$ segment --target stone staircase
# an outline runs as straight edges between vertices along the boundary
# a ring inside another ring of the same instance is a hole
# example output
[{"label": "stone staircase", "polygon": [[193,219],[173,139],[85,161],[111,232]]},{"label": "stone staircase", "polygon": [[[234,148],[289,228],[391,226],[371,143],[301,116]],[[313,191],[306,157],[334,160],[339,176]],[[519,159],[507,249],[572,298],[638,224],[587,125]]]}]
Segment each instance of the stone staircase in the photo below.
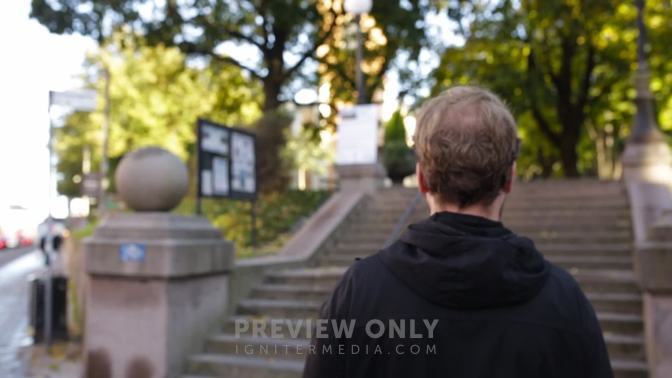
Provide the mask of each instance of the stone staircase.
[{"label": "stone staircase", "polygon": [[[647,377],[643,343],[642,298],[634,278],[631,257],[631,231],[627,198],[621,183],[590,180],[566,180],[518,184],[505,209],[504,224],[514,231],[532,238],[545,256],[574,275],[593,304],[603,329],[616,377]],[[416,193],[414,189],[385,189],[369,200],[364,214],[348,225],[344,236],[318,258],[312,266],[306,268],[269,272],[248,298],[240,302],[235,316],[228,320],[221,333],[214,335],[207,340],[203,353],[190,357],[188,377],[258,377],[293,378],[301,376],[306,351],[309,345],[308,325],[300,319],[315,318],[322,303],[347,267],[357,258],[375,253],[383,246]],[[270,324],[276,322],[283,335],[298,332],[295,338],[280,339],[246,330],[243,337],[234,337],[235,322],[241,320]],[[428,211],[423,201],[411,214],[409,221],[416,221],[427,216]]]}]

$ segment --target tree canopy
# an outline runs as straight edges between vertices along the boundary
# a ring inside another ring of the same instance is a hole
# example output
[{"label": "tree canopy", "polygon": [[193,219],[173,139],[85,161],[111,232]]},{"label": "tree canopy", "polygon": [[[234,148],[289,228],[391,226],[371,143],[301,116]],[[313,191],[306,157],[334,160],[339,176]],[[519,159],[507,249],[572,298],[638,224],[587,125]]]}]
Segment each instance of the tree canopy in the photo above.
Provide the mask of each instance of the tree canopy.
[{"label": "tree canopy", "polygon": [[[127,34],[115,34],[99,53],[90,56],[87,63],[92,74],[86,78],[88,85],[97,89],[100,94],[101,108],[104,88],[103,80],[96,73],[101,65],[109,67],[111,82],[110,90],[111,116],[109,152],[112,158],[120,158],[126,152],[142,146],[157,145],[172,151],[186,161],[190,158],[195,140],[195,124],[198,117],[205,117],[230,125],[248,125],[261,115],[261,88],[249,84],[238,68],[232,66],[220,67],[215,70],[208,68],[191,68],[185,65],[185,57],[177,48],[161,46],[147,46]],[[83,163],[95,171],[98,166],[101,148],[100,126],[103,120],[102,112],[76,113],[67,118],[64,126],[57,131],[58,170],[62,177],[59,184],[60,192],[70,196],[78,195]],[[85,160],[85,154],[91,158]]]},{"label": "tree canopy", "polygon": [[[465,42],[463,46],[450,47],[444,52],[441,66],[435,73],[436,80],[435,93],[449,85],[475,82],[491,88],[508,100],[518,117],[524,140],[521,166],[527,175],[563,174],[567,176],[596,173],[606,177],[613,177],[634,112],[633,72],[635,68],[636,10],[633,4],[610,0],[583,1],[567,0],[526,0],[519,2],[503,0],[494,2],[461,2],[460,6],[451,10],[450,15],[457,24]],[[669,37],[670,27],[660,21],[672,15],[662,1],[649,1],[648,24],[654,36],[652,62],[655,72],[653,86],[658,95],[663,94],[661,80],[665,80],[659,68],[670,59],[660,59],[669,53],[662,44],[661,34]]]},{"label": "tree canopy", "polygon": [[[56,3],[48,0],[33,0],[31,16],[35,18],[52,32],[60,34],[77,33],[93,37],[101,44],[118,29],[125,27],[140,35],[150,44],[164,44],[178,47],[185,53],[209,62],[233,65],[245,71],[248,76],[262,83],[264,92],[264,109],[272,110],[278,108],[284,99],[282,91],[287,83],[301,74],[301,69],[307,61],[313,59],[316,47],[322,44],[333,30],[337,12],[333,2],[314,0],[199,0],[185,1],[167,0],[163,5],[145,0],[69,0]],[[236,45],[246,49],[244,54],[233,54]]]},{"label": "tree canopy", "polygon": [[[633,78],[635,68],[636,10],[633,3],[614,0],[407,0],[390,2],[374,1],[372,11],[359,19],[365,45],[363,66],[367,99],[376,102],[387,74],[393,68],[399,73],[401,94],[421,95],[421,87],[432,81],[434,95],[452,84],[480,84],[494,90],[509,102],[519,121],[523,143],[519,169],[523,176],[578,175],[618,176],[618,162],[635,112]],[[238,121],[251,122],[253,117],[243,117],[237,108],[249,106],[263,110],[271,121],[283,102],[290,100],[297,85],[318,85],[327,92],[328,111],[321,123],[312,126],[316,129],[332,123],[338,106],[355,100],[354,17],[344,12],[342,0],[199,0],[154,2],[145,0],[32,0],[32,16],[54,33],[80,33],[95,38],[102,46],[113,46],[114,35],[124,34],[125,60],[139,56],[150,49],[190,67],[184,71],[164,72],[166,83],[156,83],[156,95],[152,85],[125,82],[124,76],[150,81],[154,69],[150,64],[114,74],[115,121],[126,129],[113,125],[112,155],[144,138],[165,137],[167,145],[177,146],[189,138],[176,129],[164,134],[170,124],[179,124],[208,107],[196,99],[216,97],[223,102],[221,116],[237,113]],[[649,29],[652,89],[658,101],[661,128],[672,132],[672,59],[666,45],[672,36],[672,8],[666,0],[648,0],[646,22]],[[456,42],[444,47],[431,35],[428,15],[447,15],[457,34]],[[440,55],[440,64],[428,78],[413,71],[427,52]],[[192,91],[185,99],[155,102],[149,99],[175,95],[180,91]],[[142,91],[125,93],[121,86],[144,86]],[[199,76],[193,89],[184,77],[191,75]],[[114,64],[101,54],[98,65]],[[228,84],[217,86],[208,82],[220,79]],[[174,109],[190,107],[188,116]],[[147,54],[146,60],[159,59]]]}]

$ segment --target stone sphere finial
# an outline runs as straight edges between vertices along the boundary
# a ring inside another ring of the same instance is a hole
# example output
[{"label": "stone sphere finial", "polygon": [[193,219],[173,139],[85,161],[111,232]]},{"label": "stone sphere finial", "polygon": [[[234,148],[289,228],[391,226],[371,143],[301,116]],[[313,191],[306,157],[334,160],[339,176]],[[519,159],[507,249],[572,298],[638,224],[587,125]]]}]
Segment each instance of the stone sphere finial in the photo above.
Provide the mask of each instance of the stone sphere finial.
[{"label": "stone sphere finial", "polygon": [[144,147],[129,153],[122,159],[115,173],[116,185],[119,196],[128,207],[136,211],[169,211],[176,207],[188,191],[188,171],[186,165],[175,155],[161,148],[155,147]]}]

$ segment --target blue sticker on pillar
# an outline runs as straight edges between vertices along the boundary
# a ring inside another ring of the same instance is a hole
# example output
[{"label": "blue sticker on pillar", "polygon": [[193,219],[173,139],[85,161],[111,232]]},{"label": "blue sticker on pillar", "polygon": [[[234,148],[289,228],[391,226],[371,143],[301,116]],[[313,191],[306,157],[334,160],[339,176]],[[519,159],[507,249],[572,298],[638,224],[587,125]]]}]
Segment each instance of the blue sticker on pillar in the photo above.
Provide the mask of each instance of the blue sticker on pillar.
[{"label": "blue sticker on pillar", "polygon": [[137,243],[126,243],[119,246],[119,257],[122,262],[143,262],[145,257],[146,249],[145,244]]}]

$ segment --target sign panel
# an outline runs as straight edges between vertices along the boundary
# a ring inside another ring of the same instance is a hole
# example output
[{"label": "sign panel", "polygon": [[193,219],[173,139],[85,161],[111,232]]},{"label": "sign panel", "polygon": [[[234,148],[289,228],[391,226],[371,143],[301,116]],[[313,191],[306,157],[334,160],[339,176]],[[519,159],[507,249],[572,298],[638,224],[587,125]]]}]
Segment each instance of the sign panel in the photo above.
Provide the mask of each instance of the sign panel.
[{"label": "sign panel", "polygon": [[146,250],[145,244],[137,243],[126,243],[120,245],[119,250],[119,255],[120,261],[125,262],[143,262],[145,258]]},{"label": "sign panel", "polygon": [[231,178],[232,190],[247,193],[253,193],[256,191],[255,156],[255,141],[253,137],[249,135],[238,133],[232,134],[232,180]]},{"label": "sign panel", "polygon": [[212,197],[246,199],[255,199],[257,194],[256,161],[256,139],[254,134],[241,130],[224,126],[205,120],[198,120],[198,138],[197,143],[198,147],[199,197]]},{"label": "sign panel", "polygon": [[57,105],[71,108],[78,111],[94,111],[97,107],[97,92],[94,90],[78,90],[74,91],[66,91],[62,92],[50,91],[50,105]]},{"label": "sign panel", "polygon": [[372,164],[377,162],[378,138],[379,110],[379,105],[375,104],[366,104],[343,108],[339,113],[338,131],[338,138],[336,152],[335,163],[341,165],[352,164]]}]

